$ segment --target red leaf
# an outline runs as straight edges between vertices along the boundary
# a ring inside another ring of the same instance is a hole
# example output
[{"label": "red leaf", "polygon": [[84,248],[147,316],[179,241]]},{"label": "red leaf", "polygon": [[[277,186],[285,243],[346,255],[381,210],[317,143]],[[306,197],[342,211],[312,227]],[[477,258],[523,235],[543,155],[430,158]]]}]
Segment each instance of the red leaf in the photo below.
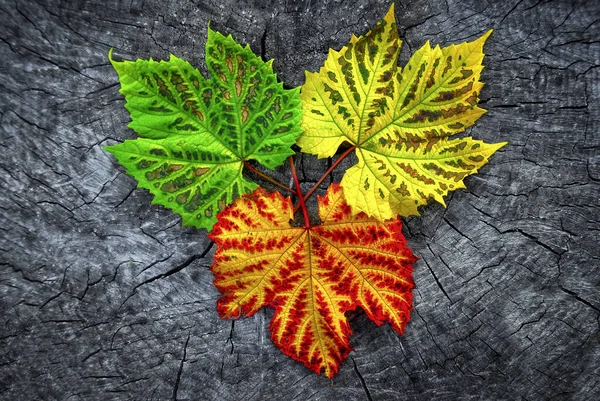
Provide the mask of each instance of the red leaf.
[{"label": "red leaf", "polygon": [[353,217],[339,186],[333,183],[324,198],[319,198],[319,212],[322,225],[305,228],[292,227],[289,220],[293,218],[292,202],[277,192],[269,193],[259,188],[250,195],[245,195],[221,212],[210,236],[218,246],[212,267],[216,286],[222,295],[217,304],[218,313],[224,318],[236,318],[242,315],[251,316],[263,306],[271,306],[276,310],[270,326],[272,340],[285,354],[302,363],[312,370],[331,378],[339,370],[339,366],[351,349],[349,342],[351,330],[344,312],[353,310],[358,306],[364,309],[368,317],[378,325],[387,321],[400,335],[409,319],[412,302],[412,264],[417,260],[406,245],[399,218],[382,223],[361,213]]}]

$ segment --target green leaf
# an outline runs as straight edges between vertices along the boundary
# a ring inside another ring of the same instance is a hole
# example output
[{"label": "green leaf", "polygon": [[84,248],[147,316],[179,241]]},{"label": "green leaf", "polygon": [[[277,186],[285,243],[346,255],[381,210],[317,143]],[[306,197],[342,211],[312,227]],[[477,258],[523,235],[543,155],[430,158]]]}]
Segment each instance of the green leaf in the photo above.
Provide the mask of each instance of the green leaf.
[{"label": "green leaf", "polygon": [[209,29],[206,50],[206,63],[211,77],[207,79],[187,62],[172,55],[168,61],[143,60],[116,62],[109,53],[109,58],[119,76],[121,87],[132,122],[128,125],[142,137],[112,146],[106,147],[138,182],[138,187],[147,188],[154,196],[153,203],[164,205],[182,216],[183,224],[211,230],[216,221],[216,214],[241,193],[249,193],[258,186],[242,176],[244,161],[252,159],[271,169],[281,165],[289,155],[295,154],[291,149],[301,132],[300,123],[301,111],[299,89],[285,90],[272,69],[272,61],[264,62],[252,52],[248,46],[242,47],[229,37]]}]

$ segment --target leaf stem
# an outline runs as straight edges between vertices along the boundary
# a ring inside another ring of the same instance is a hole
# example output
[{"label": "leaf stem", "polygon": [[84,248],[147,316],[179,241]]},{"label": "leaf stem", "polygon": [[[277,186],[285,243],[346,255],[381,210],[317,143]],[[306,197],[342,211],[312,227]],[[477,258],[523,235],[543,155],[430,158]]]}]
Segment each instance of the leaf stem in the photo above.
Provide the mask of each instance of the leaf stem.
[{"label": "leaf stem", "polygon": [[279,182],[273,178],[258,170],[252,166],[246,161],[244,161],[244,166],[249,170],[260,176],[260,177],[276,186],[277,186],[293,194],[297,194],[295,193],[297,192],[287,186]]},{"label": "leaf stem", "polygon": [[[307,193],[304,198],[304,202],[309,198],[325,179],[326,177],[330,175],[333,170],[338,166],[340,162],[356,149],[356,146],[352,146],[348,149],[341,155],[338,158],[317,182],[313,186]],[[297,204],[294,208],[294,213],[299,209],[301,205]]]},{"label": "leaf stem", "polygon": [[299,203],[303,213],[305,228],[310,228],[310,221],[304,199],[301,189],[299,181],[295,169],[293,156],[289,156],[288,160],[289,160],[291,170],[296,190],[296,194],[299,199]]}]

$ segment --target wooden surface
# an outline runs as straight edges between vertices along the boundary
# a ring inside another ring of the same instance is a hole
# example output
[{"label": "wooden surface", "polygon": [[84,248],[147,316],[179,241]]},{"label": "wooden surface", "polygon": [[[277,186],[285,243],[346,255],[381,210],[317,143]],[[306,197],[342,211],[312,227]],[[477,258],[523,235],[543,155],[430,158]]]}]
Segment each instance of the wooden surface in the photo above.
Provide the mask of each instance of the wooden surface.
[{"label": "wooden surface", "polygon": [[[209,268],[214,250],[204,231],[181,227],[179,218],[164,208],[151,205],[151,199],[101,146],[134,137],[114,71],[106,58],[112,46],[116,57],[165,59],[171,51],[203,70],[207,24],[245,44],[265,58],[275,58],[274,67],[288,87],[303,84],[303,70],[317,70],[330,48],[345,46],[352,32],[362,34],[387,12],[389,1],[280,1],[4,0],[0,2],[0,396],[3,400],[472,400],[600,400],[599,292],[600,272],[600,3],[596,1],[464,0],[396,1],[396,15],[403,44],[401,64],[426,40],[443,45],[476,38],[491,28],[495,30],[485,46],[482,104],[488,111],[469,133],[488,142],[510,141],[478,175],[466,179],[467,187],[447,198],[448,209],[433,204],[422,209],[422,216],[407,219],[404,232],[419,261],[415,266],[414,310],[405,335],[399,336],[385,325],[378,328],[359,311],[351,315],[353,351],[332,382],[288,358],[271,344],[268,332],[271,310],[234,322],[219,319],[215,310],[217,294]],[[323,172],[327,162],[304,157],[302,176],[307,186]],[[289,180],[286,168],[278,173]]]}]

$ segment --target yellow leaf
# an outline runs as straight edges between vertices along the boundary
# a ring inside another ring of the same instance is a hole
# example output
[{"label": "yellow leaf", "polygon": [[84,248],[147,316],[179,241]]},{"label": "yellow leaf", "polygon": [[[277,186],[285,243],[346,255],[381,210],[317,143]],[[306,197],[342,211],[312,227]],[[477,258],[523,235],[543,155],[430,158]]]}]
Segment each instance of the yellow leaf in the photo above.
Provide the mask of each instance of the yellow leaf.
[{"label": "yellow leaf", "polygon": [[393,4],[385,18],[364,36],[351,38],[350,43],[339,51],[330,50],[328,58],[318,73],[306,72],[306,82],[302,88],[303,110],[302,125],[304,132],[297,142],[304,152],[314,154],[321,158],[333,156],[342,142],[346,141],[356,147],[358,163],[346,172],[341,183],[353,213],[363,212],[380,220],[389,219],[399,214],[404,216],[418,213],[418,207],[433,199],[444,205],[443,197],[450,191],[464,187],[463,178],[477,172],[494,152],[507,143],[489,144],[469,138],[449,139],[452,135],[462,132],[486,112],[477,106],[480,91],[483,85],[479,80],[482,69],[483,45],[491,30],[475,41],[441,48],[437,46],[432,48],[428,42],[415,53],[403,70],[396,66],[401,43],[397,35]]}]

